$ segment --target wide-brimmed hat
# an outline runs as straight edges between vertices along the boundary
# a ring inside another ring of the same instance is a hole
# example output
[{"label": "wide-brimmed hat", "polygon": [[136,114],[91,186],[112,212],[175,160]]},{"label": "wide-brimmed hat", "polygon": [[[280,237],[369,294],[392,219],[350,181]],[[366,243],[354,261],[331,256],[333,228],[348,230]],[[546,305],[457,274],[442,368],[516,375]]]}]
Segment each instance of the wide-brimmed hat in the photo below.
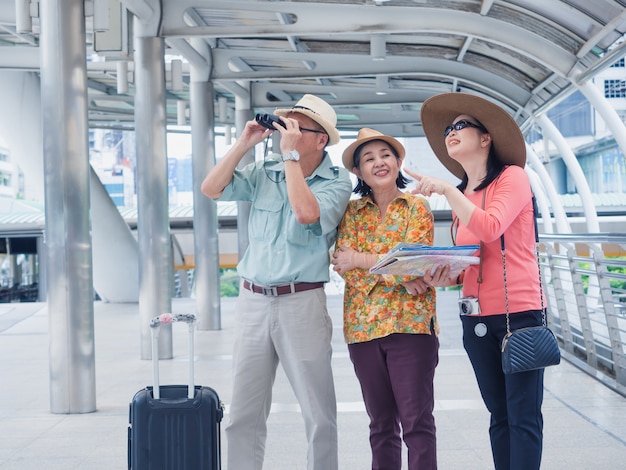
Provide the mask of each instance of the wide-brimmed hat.
[{"label": "wide-brimmed hat", "polygon": [[426,100],[423,104],[421,110],[421,120],[424,132],[430,145],[437,157],[448,170],[456,176],[461,179],[465,173],[461,165],[449,156],[445,144],[444,129],[449,126],[458,115],[465,114],[472,116],[478,120],[490,134],[496,155],[504,164],[524,167],[526,160],[526,145],[522,133],[513,117],[504,109],[485,99],[474,95],[458,92],[453,92],[436,95]]},{"label": "wide-brimmed hat", "polygon": [[327,102],[316,96],[309,94],[305,94],[292,108],[276,109],[273,114],[283,117],[295,112],[300,113],[312,119],[324,128],[329,137],[329,141],[328,145],[332,145],[337,144],[340,140],[339,133],[336,128],[337,120],[337,116],[333,108]]},{"label": "wide-brimmed hat", "polygon": [[399,141],[392,137],[387,136],[376,130],[368,128],[363,128],[358,131],[356,140],[345,149],[342,155],[343,166],[350,171],[353,171],[354,167],[354,154],[357,148],[363,144],[375,140],[380,140],[385,142],[392,146],[396,152],[401,162],[405,155],[405,148]]}]

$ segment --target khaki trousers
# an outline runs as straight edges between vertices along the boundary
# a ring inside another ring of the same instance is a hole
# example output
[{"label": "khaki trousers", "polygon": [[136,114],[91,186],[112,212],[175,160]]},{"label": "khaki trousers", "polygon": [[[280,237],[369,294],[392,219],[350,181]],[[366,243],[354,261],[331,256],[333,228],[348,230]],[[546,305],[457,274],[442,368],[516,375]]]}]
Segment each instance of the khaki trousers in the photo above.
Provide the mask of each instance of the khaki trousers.
[{"label": "khaki trousers", "polygon": [[262,470],[267,430],[266,424],[272,401],[272,390],[278,363],[280,362],[292,387],[301,409],[308,443],[307,470],[338,470],[338,460],[336,413],[336,401],[331,364],[332,323],[326,307],[326,296],[323,288],[273,297],[251,292],[241,287],[238,300],[233,365],[233,386],[232,401],[229,411],[229,422],[225,429],[228,445],[227,470]]}]

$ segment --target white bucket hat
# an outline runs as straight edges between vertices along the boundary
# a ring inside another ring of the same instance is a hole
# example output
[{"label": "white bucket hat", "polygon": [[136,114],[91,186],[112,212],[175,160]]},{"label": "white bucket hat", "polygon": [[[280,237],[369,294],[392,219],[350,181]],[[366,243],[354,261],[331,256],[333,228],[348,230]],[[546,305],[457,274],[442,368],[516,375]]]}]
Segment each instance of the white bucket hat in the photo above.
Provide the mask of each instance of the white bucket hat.
[{"label": "white bucket hat", "polygon": [[305,94],[292,108],[276,109],[273,114],[284,117],[291,113],[297,112],[309,117],[323,127],[329,137],[329,141],[328,145],[332,145],[337,144],[340,140],[339,133],[336,128],[337,120],[337,116],[333,108],[327,102],[316,96],[309,94]]}]

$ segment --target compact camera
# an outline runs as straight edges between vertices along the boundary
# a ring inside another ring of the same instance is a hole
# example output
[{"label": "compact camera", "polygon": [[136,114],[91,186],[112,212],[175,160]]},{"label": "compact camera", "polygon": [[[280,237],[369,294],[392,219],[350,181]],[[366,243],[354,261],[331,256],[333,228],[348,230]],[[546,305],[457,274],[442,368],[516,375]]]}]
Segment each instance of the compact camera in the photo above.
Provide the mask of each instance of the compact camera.
[{"label": "compact camera", "polygon": [[474,297],[465,297],[458,300],[459,306],[460,315],[476,315],[480,313],[478,299]]},{"label": "compact camera", "polygon": [[268,114],[256,114],[255,119],[257,123],[266,128],[272,130],[277,130],[271,123],[276,123],[283,127],[285,127],[282,121],[278,117]]}]

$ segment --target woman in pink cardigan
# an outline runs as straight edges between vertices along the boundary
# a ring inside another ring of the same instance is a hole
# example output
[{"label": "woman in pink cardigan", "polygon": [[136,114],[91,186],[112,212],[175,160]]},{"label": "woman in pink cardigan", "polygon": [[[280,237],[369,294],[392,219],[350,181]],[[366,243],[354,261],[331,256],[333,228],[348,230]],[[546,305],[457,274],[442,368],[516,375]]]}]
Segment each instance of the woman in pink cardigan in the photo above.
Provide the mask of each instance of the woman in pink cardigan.
[{"label": "woman in pink cardigan", "polygon": [[506,277],[511,329],[542,324],[542,304],[535,246],[534,217],[531,188],[524,169],[526,158],[525,141],[517,124],[505,110],[484,99],[464,93],[446,93],[429,98],[422,106],[421,117],[425,134],[437,157],[462,182],[457,186],[443,180],[406,171],[418,181],[415,192],[428,196],[435,193],[445,196],[453,212],[453,242],[459,245],[480,244],[481,264],[469,266],[459,278],[449,279],[449,268],[440,268],[424,280],[436,286],[463,284],[462,295],[466,302],[459,302],[463,333],[463,343],[473,367],[484,402],[491,415],[489,430],[495,470],[531,470],[540,468],[542,449],[543,422],[542,411],[544,369],[507,375],[503,374],[500,346],[507,329],[501,239],[503,235],[506,249]]}]

